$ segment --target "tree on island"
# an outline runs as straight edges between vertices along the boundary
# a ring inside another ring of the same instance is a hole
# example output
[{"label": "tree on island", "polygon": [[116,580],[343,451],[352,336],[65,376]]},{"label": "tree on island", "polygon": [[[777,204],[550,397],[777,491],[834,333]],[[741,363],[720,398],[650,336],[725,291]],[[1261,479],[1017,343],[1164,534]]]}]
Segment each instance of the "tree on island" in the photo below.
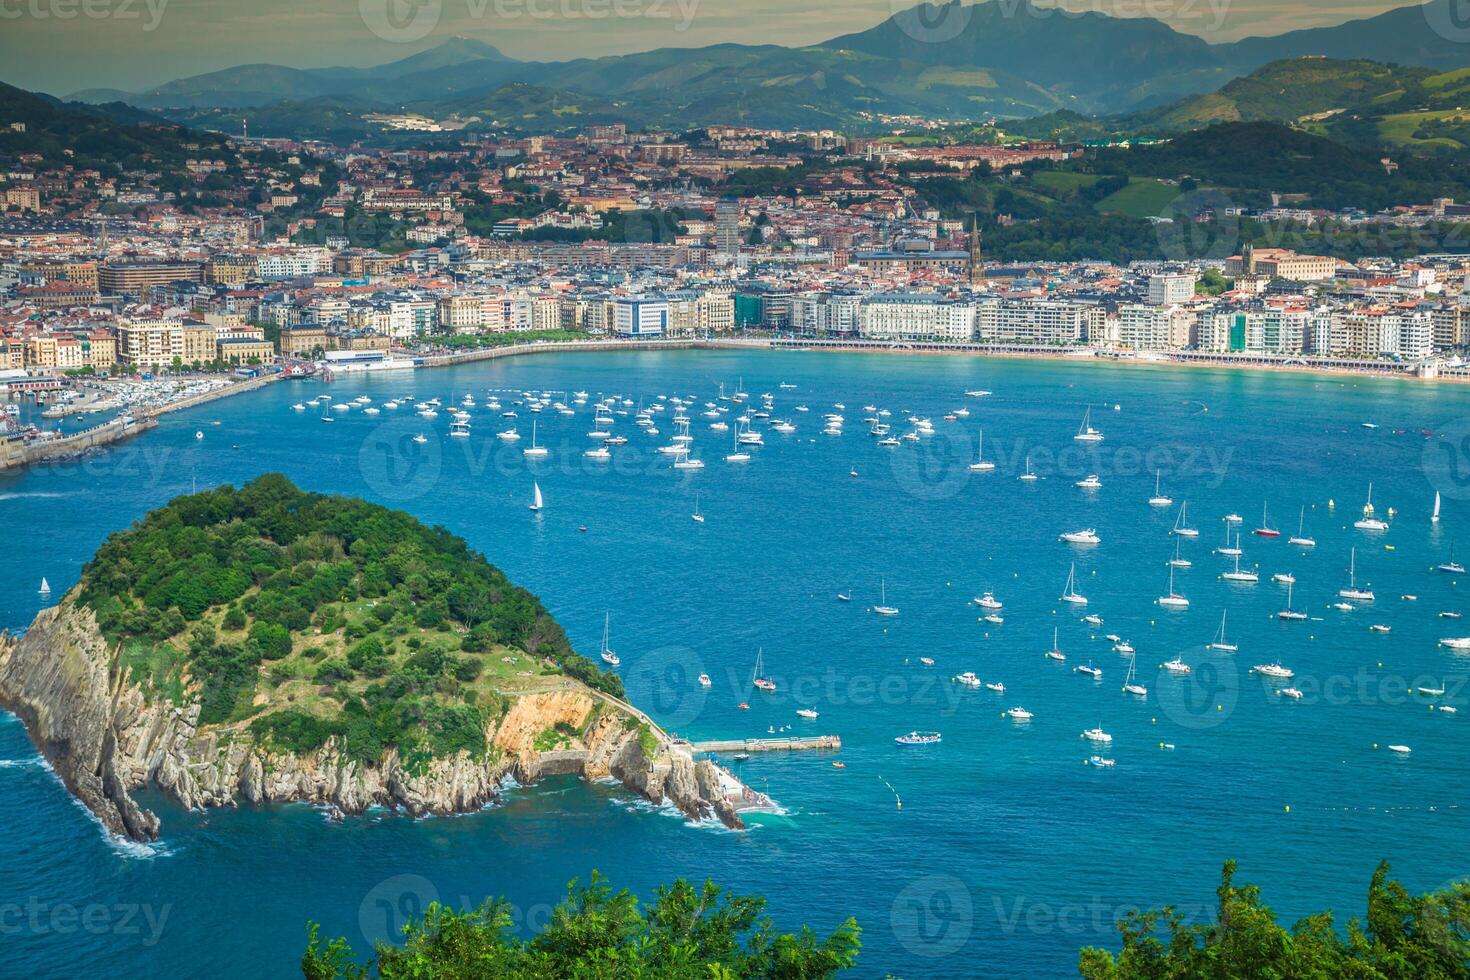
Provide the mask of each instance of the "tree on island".
[{"label": "tree on island", "polygon": [[373,960],[366,966],[358,964],[346,939],[321,941],[316,922],[309,925],[309,945],[300,962],[305,980],[408,980],[415,977],[451,980],[627,977],[645,980],[733,980],[738,977],[816,980],[855,966],[860,945],[860,927],[850,917],[823,941],[807,926],[795,934],[778,933],[764,913],[764,898],[734,895],[707,880],[701,888],[683,879],[657,890],[655,902],[641,909],[637,897],[627,890],[616,891],[595,871],[589,885],[570,882],[567,898],[554,909],[546,929],[527,941],[514,934],[511,903],[492,899],[473,910],[460,912],[435,903],[405,927],[402,947],[378,942]]},{"label": "tree on island", "polygon": [[1085,980],[1133,980],[1137,978],[1355,978],[1362,980],[1445,980],[1470,977],[1470,882],[1458,882],[1421,896],[1412,896],[1401,884],[1388,878],[1389,864],[1380,862],[1368,889],[1366,921],[1349,920],[1345,937],[1334,928],[1331,910],[1308,916],[1288,929],[1279,924],[1272,910],[1262,903],[1259,887],[1234,885],[1235,862],[1227,861],[1222,873],[1216,922],[1187,926],[1183,915],[1172,906],[1157,911],[1134,912],[1118,923],[1124,944],[1119,954],[1091,947],[1081,950],[1078,967]]}]

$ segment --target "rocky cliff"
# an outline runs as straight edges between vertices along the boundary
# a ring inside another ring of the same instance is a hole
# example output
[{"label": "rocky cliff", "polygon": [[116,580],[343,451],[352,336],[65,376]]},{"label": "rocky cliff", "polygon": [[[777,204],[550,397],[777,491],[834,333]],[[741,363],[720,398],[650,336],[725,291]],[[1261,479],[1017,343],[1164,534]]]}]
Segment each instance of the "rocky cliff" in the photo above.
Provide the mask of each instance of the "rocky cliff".
[{"label": "rocky cliff", "polygon": [[[141,841],[158,837],[159,819],[132,801],[131,792],[151,782],[188,809],[232,805],[241,799],[254,803],[305,802],[333,806],[351,815],[377,804],[419,815],[467,812],[492,803],[506,775],[526,784],[549,775],[574,774],[590,780],[611,777],[654,803],[669,801],[694,819],[718,818],[731,827],[743,826],[724,798],[712,763],[698,762],[655,730],[656,750],[649,759],[638,739],[639,719],[630,708],[568,679],[561,689],[519,695],[487,735],[495,750],[479,760],[464,752],[409,770],[391,748],[371,767],[341,757],[332,741],[311,755],[272,752],[241,728],[198,726],[199,704],[178,705],[129,683],[89,609],[68,600],[41,612],[20,640],[0,633],[0,706],[16,713],[66,786],[114,833]],[[553,752],[535,749],[536,736],[560,723],[582,733],[574,743]]]}]

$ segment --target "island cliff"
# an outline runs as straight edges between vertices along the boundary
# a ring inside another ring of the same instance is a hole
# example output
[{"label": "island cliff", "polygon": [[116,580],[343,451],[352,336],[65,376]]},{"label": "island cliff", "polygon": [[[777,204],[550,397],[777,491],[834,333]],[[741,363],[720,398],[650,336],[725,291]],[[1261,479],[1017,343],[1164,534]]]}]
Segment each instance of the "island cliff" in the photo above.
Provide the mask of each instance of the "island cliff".
[{"label": "island cliff", "polygon": [[[0,706],[17,714],[62,781],[111,832],[137,840],[156,839],[161,821],[133,800],[132,792],[150,783],[188,809],[251,803],[307,802],[355,814],[377,804],[420,815],[472,812],[494,801],[507,776],[525,784],[550,775],[572,774],[590,780],[611,778],[654,803],[669,802],[693,819],[717,818],[733,828],[743,824],[725,799],[713,763],[698,761],[620,697],[571,676],[551,654],[497,641],[483,654],[449,654],[429,642],[442,633],[417,633],[410,649],[376,646],[364,679],[315,646],[303,661],[300,637],[256,658],[249,652],[269,631],[234,629],[254,637],[238,649],[194,630],[191,656],[166,640],[143,648],[147,658],[105,629],[95,609],[100,557],[58,606],[43,610],[20,638],[0,633]],[[209,693],[217,688],[221,648],[247,664],[244,679],[233,679],[223,710]],[[417,738],[399,713],[406,704],[429,734]],[[211,601],[192,616],[201,623],[228,611]],[[343,631],[306,630],[320,644]],[[247,605],[258,615],[267,607],[263,600]],[[403,691],[427,691],[418,702]],[[373,634],[352,646],[355,655]],[[571,666],[569,647],[559,659]]]}]

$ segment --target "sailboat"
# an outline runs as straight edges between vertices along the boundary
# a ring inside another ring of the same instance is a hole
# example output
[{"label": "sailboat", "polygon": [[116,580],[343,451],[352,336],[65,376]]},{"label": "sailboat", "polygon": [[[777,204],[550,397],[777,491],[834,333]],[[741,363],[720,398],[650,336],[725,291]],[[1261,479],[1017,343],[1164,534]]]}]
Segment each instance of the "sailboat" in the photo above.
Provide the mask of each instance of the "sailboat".
[{"label": "sailboat", "polygon": [[1188,537],[1193,538],[1198,536],[1198,530],[1188,526],[1187,519],[1187,500],[1181,503],[1181,507],[1174,527],[1170,533],[1182,537]]},{"label": "sailboat", "polygon": [[1037,481],[1038,477],[1032,470],[1031,467],[1030,455],[1028,454],[1025,460],[1025,471],[1018,478],[1020,481],[1029,482]]},{"label": "sailboat", "polygon": [[609,643],[610,614],[605,612],[605,618],[604,629],[601,646],[601,660],[606,663],[615,667],[620,665],[621,661],[617,654],[610,648]]},{"label": "sailboat", "polygon": [[886,604],[886,583],[880,578],[880,603],[873,607],[872,611],[876,614],[882,616],[898,616],[899,610],[895,607],[891,607]]},{"label": "sailboat", "polygon": [[1437,524],[1440,520],[1440,507],[1441,503],[1440,492],[1436,490],[1434,501],[1433,510],[1431,518],[1431,522]]},{"label": "sailboat", "polygon": [[740,438],[740,427],[737,422],[733,451],[724,458],[727,463],[744,463],[749,462],[751,458],[750,454],[740,448],[741,443]]},{"label": "sailboat", "polygon": [[1338,594],[1344,599],[1359,601],[1374,601],[1374,593],[1370,590],[1357,588],[1355,578],[1355,547],[1350,554],[1350,579],[1349,586],[1340,590]]},{"label": "sailboat", "polygon": [[1378,532],[1388,530],[1388,524],[1375,516],[1375,510],[1372,501],[1372,484],[1369,483],[1367,499],[1362,511],[1363,517],[1354,523],[1355,528],[1362,530]]},{"label": "sailboat", "polygon": [[1241,570],[1240,565],[1240,557],[1239,538],[1237,534],[1237,546],[1235,550],[1235,564],[1233,570],[1222,573],[1221,578],[1227,581],[1254,583],[1259,582],[1259,574],[1251,570]]},{"label": "sailboat", "polygon": [[1231,526],[1228,522],[1225,526],[1226,536],[1225,546],[1215,549],[1216,554],[1224,556],[1238,556],[1242,554],[1239,544],[1238,535],[1232,545]]},{"label": "sailboat", "polygon": [[39,594],[44,596],[49,595],[52,591],[46,578],[43,576],[40,585]]},{"label": "sailboat", "polygon": [[1103,441],[1103,434],[1090,426],[1090,406],[1088,406],[1078,431],[1074,437],[1074,441],[1095,443]]},{"label": "sailboat", "polygon": [[1121,690],[1125,693],[1141,696],[1147,696],[1147,688],[1135,680],[1136,654],[1130,658],[1130,665]]},{"label": "sailboat", "polygon": [[705,523],[705,519],[699,509],[699,497],[697,494],[694,511],[691,517],[694,522],[701,524]]},{"label": "sailboat", "polygon": [[1190,600],[1174,591],[1174,569],[1171,565],[1167,593],[1156,600],[1160,606],[1175,608],[1187,608]]},{"label": "sailboat", "polygon": [[1292,599],[1294,583],[1288,583],[1288,597],[1286,609],[1280,611],[1276,614],[1279,619],[1293,621],[1302,621],[1308,618],[1307,613],[1295,610],[1292,606]]},{"label": "sailboat", "polygon": [[1075,591],[1075,562],[1070,567],[1069,575],[1063,593],[1059,598],[1061,601],[1080,606],[1086,606],[1088,601],[1086,597]]},{"label": "sailboat", "polygon": [[545,447],[541,447],[537,445],[536,431],[536,418],[533,418],[533,426],[532,445],[523,450],[523,455],[528,458],[544,458],[549,454],[549,450]]},{"label": "sailboat", "polygon": [[758,689],[771,694],[776,691],[776,683],[763,675],[763,651],[758,649],[753,676],[753,685]]},{"label": "sailboat", "polygon": [[1435,566],[1438,571],[1454,574],[1463,574],[1467,571],[1464,565],[1455,561],[1454,556],[1454,542],[1452,538],[1450,544],[1449,553],[1449,561]]},{"label": "sailboat", "polygon": [[1161,470],[1156,470],[1156,482],[1155,493],[1147,502],[1152,506],[1163,507],[1172,505],[1172,498],[1161,493]]},{"label": "sailboat", "polygon": [[984,460],[983,455],[983,430],[980,430],[978,436],[978,445],[977,460],[969,465],[970,472],[988,472],[995,470],[995,463]]},{"label": "sailboat", "polygon": [[1289,538],[1288,543],[1292,545],[1304,547],[1314,547],[1316,543],[1314,538],[1305,535],[1304,530],[1304,521],[1305,507],[1303,504],[1299,518],[1299,527],[1297,535]]},{"label": "sailboat", "polygon": [[1238,645],[1227,642],[1225,636],[1226,611],[1222,611],[1222,616],[1219,629],[1214,639],[1208,644],[1208,648],[1223,652],[1233,653],[1238,651]]},{"label": "sailboat", "polygon": [[1170,567],[1177,568],[1186,568],[1191,567],[1192,563],[1187,559],[1183,558],[1180,552],[1180,538],[1175,539],[1176,544],[1174,556],[1167,563]]},{"label": "sailboat", "polygon": [[1254,534],[1258,536],[1270,538],[1275,538],[1280,536],[1280,531],[1270,526],[1267,514],[1267,504],[1263,501],[1263,517],[1261,526],[1254,530]]},{"label": "sailboat", "polygon": [[1045,654],[1046,658],[1061,662],[1065,662],[1066,658],[1065,654],[1060,650],[1058,642],[1058,629],[1054,626],[1054,637],[1052,646]]},{"label": "sailboat", "polygon": [[538,483],[533,481],[533,502],[529,505],[529,509],[534,512],[538,512],[542,510],[544,506],[543,496]]}]

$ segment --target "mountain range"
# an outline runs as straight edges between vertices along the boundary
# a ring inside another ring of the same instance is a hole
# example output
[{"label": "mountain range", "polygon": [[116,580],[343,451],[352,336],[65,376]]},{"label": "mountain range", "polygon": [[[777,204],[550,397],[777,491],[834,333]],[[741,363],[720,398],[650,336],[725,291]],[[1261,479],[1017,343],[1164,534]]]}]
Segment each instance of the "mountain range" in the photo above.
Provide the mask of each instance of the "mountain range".
[{"label": "mountain range", "polygon": [[[404,59],[372,68],[299,69],[267,64],[245,65],[170,82],[147,91],[85,90],[69,98],[94,104],[119,102],[195,125],[230,130],[247,120],[254,134],[359,138],[375,131],[360,116],[375,111],[401,111],[501,128],[562,128],[615,118],[636,124],[684,128],[719,123],[774,127],[877,127],[882,116],[915,115],[956,120],[1043,115],[1065,110],[1086,116],[1169,112],[1197,95],[1213,99],[1229,82],[1277,60],[1317,55],[1445,70],[1470,65],[1470,53],[1450,26],[1453,0],[1437,0],[1330,27],[1214,45],[1149,18],[1114,18],[1099,13],[1065,14],[1021,0],[1000,0],[971,4],[953,0],[900,11],[872,28],[808,47],[726,44],[697,48],[664,48],[635,54],[555,62],[517,61],[484,41],[458,37]],[[1224,95],[1226,102],[1251,103],[1248,91]],[[1209,106],[1194,105],[1184,115],[1208,114]]]}]

